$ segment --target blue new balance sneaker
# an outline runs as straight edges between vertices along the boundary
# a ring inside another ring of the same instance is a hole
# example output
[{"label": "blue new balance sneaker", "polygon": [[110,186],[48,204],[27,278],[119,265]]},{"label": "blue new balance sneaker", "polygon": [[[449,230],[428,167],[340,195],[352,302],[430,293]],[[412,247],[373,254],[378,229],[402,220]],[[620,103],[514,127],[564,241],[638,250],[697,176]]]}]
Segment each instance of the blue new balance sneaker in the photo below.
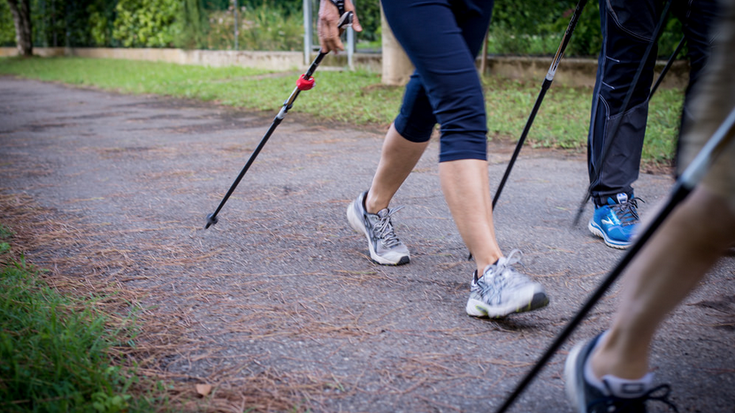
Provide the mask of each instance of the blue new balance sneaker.
[{"label": "blue new balance sneaker", "polygon": [[614,200],[611,196],[607,201],[607,205],[600,206],[596,206],[593,218],[589,221],[588,228],[595,235],[603,238],[605,244],[613,248],[624,249],[628,248],[632,243],[631,239],[635,232],[640,221],[637,209],[637,200],[641,199],[634,197],[629,199],[627,194],[623,193],[619,193]]}]

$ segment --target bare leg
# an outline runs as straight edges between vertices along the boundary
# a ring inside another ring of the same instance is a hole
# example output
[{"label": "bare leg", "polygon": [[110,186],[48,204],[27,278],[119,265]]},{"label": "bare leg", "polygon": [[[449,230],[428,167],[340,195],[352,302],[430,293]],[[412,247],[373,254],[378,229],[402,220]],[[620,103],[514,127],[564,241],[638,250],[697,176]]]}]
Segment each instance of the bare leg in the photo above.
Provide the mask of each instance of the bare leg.
[{"label": "bare leg", "polygon": [[442,189],[456,225],[465,243],[474,257],[477,265],[478,274],[482,274],[485,268],[499,259],[502,255],[495,236],[492,214],[492,206],[486,160],[466,159],[440,163],[439,170]]},{"label": "bare leg", "polygon": [[[495,237],[492,215],[492,207],[487,170],[487,161],[468,159],[440,163],[439,170],[442,189],[455,222],[464,241],[475,258],[479,275],[490,265],[503,255]],[[366,210],[370,213],[375,213],[388,206],[392,198],[418,162],[429,143],[418,143],[405,140],[391,124],[382,148],[381,158],[366,199]]]},{"label": "bare leg", "polygon": [[688,294],[735,240],[735,211],[731,210],[723,199],[700,185],[668,218],[624,273],[625,291],[622,299],[623,303],[616,314],[612,326],[603,342],[598,345],[591,358],[592,370],[598,378],[609,374],[625,379],[639,379],[649,371],[648,361],[649,347],[657,328],[664,319]]},{"label": "bare leg", "polygon": [[397,131],[392,123],[386,135],[383,145],[379,163],[365,202],[366,211],[374,214],[388,206],[392,198],[418,162],[430,142],[417,143],[404,139]]}]

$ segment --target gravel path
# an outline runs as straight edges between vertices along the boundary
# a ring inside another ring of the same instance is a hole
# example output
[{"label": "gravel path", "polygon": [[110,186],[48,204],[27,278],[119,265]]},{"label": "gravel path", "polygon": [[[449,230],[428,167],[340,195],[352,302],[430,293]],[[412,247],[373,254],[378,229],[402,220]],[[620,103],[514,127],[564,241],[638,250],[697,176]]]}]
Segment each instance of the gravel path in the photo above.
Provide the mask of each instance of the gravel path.
[{"label": "gravel path", "polygon": [[[364,237],[350,230],[343,212],[351,199],[368,186],[379,155],[381,130],[315,123],[298,114],[298,106],[308,104],[309,94],[303,94],[223,209],[217,225],[204,231],[205,216],[213,211],[276,115],[246,112],[210,104],[147,96],[130,96],[0,76],[0,199],[5,210],[21,199],[44,211],[44,220],[59,229],[26,255],[37,265],[82,278],[110,281],[138,294],[150,313],[170,321],[186,345],[166,350],[157,362],[157,369],[182,383],[209,383],[229,395],[230,403],[220,409],[235,411],[238,402],[268,410],[294,410],[366,412],[488,411],[498,406],[623,253],[606,247],[585,229],[592,209],[588,206],[580,226],[572,227],[572,219],[586,187],[585,155],[524,148],[495,214],[498,238],[507,255],[513,247],[524,251],[525,271],[545,284],[552,301],[547,309],[498,321],[472,319],[464,313],[472,268],[442,196],[437,175],[437,144],[433,143],[394,201],[407,207],[395,216],[399,236],[413,251],[410,266],[384,267],[369,262]],[[725,258],[706,281],[666,323],[655,344],[653,361],[659,381],[670,383],[680,412],[730,412],[735,402],[735,259]],[[563,394],[562,363],[572,343],[604,329],[617,303],[616,286],[516,403],[513,412],[571,412]],[[637,187],[644,216],[673,184],[670,176],[642,174]],[[506,167],[512,147],[491,143],[489,176],[496,185]],[[2,218],[12,228],[22,228],[24,223]]]}]

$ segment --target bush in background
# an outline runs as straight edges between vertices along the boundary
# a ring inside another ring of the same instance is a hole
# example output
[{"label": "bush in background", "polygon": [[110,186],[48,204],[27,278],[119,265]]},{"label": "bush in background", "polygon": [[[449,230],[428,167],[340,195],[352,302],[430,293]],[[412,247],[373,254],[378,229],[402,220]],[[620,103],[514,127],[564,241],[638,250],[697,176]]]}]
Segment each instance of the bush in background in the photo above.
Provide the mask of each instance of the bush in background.
[{"label": "bush in background", "polygon": [[119,0],[115,9],[117,15],[113,27],[112,37],[120,41],[123,46],[128,47],[172,47],[179,28],[175,25],[176,17],[179,13],[181,2],[177,0]]},{"label": "bush in background", "polygon": [[15,30],[14,25],[9,7],[6,1],[0,1],[0,46],[9,47],[14,47],[16,44],[15,34]]},{"label": "bush in background", "polygon": [[[265,3],[258,7],[241,6],[238,11],[238,49],[246,50],[294,51],[303,49],[303,19],[300,13],[289,12],[288,10],[278,6],[270,6]],[[227,50],[234,49],[234,14],[231,7],[227,10],[216,11],[209,13],[209,29],[207,37],[206,48],[211,49]]]},{"label": "bush in background", "polygon": [[207,13],[202,0],[183,0],[176,20],[179,26],[175,40],[176,47],[187,49],[202,49],[206,48],[208,26],[207,23]]},{"label": "bush in background", "polygon": [[[521,8],[518,3],[511,0],[497,0],[490,28],[489,53],[507,55],[553,55],[557,50],[577,4],[577,1],[563,0],[524,0]],[[602,40],[599,17],[600,10],[598,1],[590,0],[583,10],[565,53],[568,56],[585,56],[596,57],[601,50]],[[669,57],[683,36],[680,22],[676,18],[670,17],[659,39],[658,57]]]},{"label": "bush in background", "polygon": [[[31,0],[34,45],[45,47],[79,46],[114,47],[176,47],[190,49],[234,49],[234,0]],[[557,49],[577,2],[573,0],[497,0],[491,25],[488,49],[491,54],[504,55],[553,55]],[[303,0],[238,0],[238,48],[244,50],[301,50],[303,46]],[[591,0],[587,3],[566,51],[566,56],[597,56],[601,47],[601,39],[598,1]],[[364,31],[357,36],[358,48],[380,48],[380,10],[378,0],[356,0],[355,4]],[[658,57],[668,57],[682,37],[681,25],[677,19],[671,18],[661,36],[659,43]],[[14,26],[6,2],[0,0],[0,44],[12,47],[15,43]],[[315,27],[319,0],[311,0]]]}]

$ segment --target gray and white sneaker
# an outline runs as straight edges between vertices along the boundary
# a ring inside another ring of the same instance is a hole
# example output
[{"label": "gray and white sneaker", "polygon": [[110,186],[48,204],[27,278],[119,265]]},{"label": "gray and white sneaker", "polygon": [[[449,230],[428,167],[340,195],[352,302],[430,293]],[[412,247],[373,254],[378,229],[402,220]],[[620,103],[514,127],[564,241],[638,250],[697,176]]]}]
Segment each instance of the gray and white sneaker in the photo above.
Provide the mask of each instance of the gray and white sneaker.
[{"label": "gray and white sneaker", "polygon": [[410,263],[410,257],[408,249],[398,238],[395,233],[391,220],[391,216],[403,207],[391,209],[386,208],[381,210],[376,214],[367,213],[364,204],[367,190],[358,196],[355,200],[351,202],[347,209],[347,218],[352,228],[356,231],[363,234],[367,237],[371,259],[379,264],[388,265],[401,265]]},{"label": "gray and white sneaker", "polygon": [[494,264],[487,267],[482,276],[478,278],[477,272],[474,273],[468,302],[465,310],[470,316],[497,318],[504,317],[510,314],[531,311],[547,306],[549,299],[540,283],[532,282],[527,276],[516,271],[512,266],[520,262],[521,251],[514,249],[508,257],[502,257]]}]

